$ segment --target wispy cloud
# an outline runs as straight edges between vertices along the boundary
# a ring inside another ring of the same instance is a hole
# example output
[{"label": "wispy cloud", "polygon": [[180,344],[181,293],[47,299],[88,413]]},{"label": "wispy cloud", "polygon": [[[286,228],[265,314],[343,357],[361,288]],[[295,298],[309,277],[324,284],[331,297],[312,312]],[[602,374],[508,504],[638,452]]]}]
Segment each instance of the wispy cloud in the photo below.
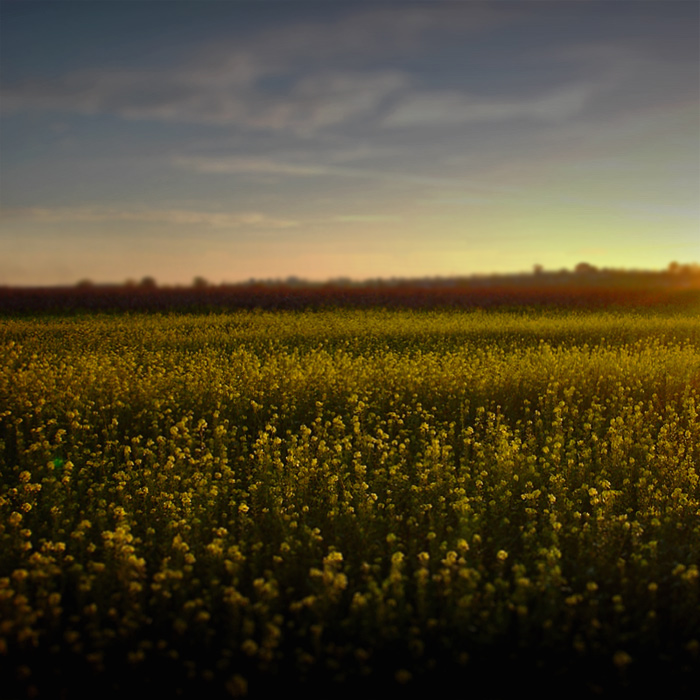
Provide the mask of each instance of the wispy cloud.
[{"label": "wispy cloud", "polygon": [[[343,124],[375,113],[388,99],[410,89],[409,75],[397,69],[382,68],[378,58],[415,49],[435,33],[448,34],[476,31],[507,18],[507,12],[480,5],[467,8],[459,6],[436,8],[417,6],[357,10],[338,18],[270,28],[236,42],[212,41],[183,56],[180,65],[164,69],[123,70],[85,69],[49,79],[37,78],[3,86],[0,92],[2,111],[55,111],[83,114],[113,114],[124,118],[237,126],[251,129],[286,130],[306,135],[322,128]],[[269,79],[277,81],[275,89],[270,88]]]},{"label": "wispy cloud", "polygon": [[331,173],[328,166],[315,164],[297,164],[279,161],[262,157],[228,156],[219,157],[201,156],[178,156],[173,159],[173,163],[176,167],[180,167],[202,173],[227,174],[255,174],[300,176],[305,177],[322,175]]},{"label": "wispy cloud", "polygon": [[5,86],[0,93],[4,111],[55,111],[89,115],[94,114],[115,114],[126,119],[223,125],[266,130],[288,130],[304,135],[319,129],[344,123],[372,114],[390,97],[407,88],[409,81],[408,77],[394,70],[339,71],[325,70],[306,77],[290,78],[287,88],[272,94],[254,83],[239,84],[237,80],[201,80],[198,73],[169,71],[112,72],[84,71],[48,81],[39,79],[17,85]]},{"label": "wispy cloud", "polygon": [[350,215],[339,215],[332,217],[331,221],[335,223],[382,223],[397,222],[401,220],[401,217],[397,215],[373,214],[352,214]]},{"label": "wispy cloud", "polygon": [[239,212],[233,213],[175,209],[157,209],[131,210],[97,207],[29,207],[0,210],[0,218],[7,220],[21,220],[39,223],[54,224],[66,223],[131,222],[205,226],[224,229],[235,228],[255,228],[278,229],[295,227],[299,225],[299,221],[270,216],[260,212]]},{"label": "wispy cloud", "polygon": [[[183,48],[179,63],[162,69],[116,70],[97,66],[46,79],[38,77],[4,85],[0,88],[0,106],[4,112],[54,111],[78,114],[110,114],[129,119],[226,126],[249,130],[288,132],[303,138],[331,128],[368,123],[392,128],[409,127],[441,128],[468,124],[525,121],[547,125],[562,123],[606,99],[621,87],[643,93],[644,80],[654,75],[660,56],[643,61],[633,39],[586,41],[568,47],[551,41],[537,50],[530,47],[520,59],[534,61],[540,68],[555,65],[562,69],[560,84],[546,90],[527,88],[521,97],[513,97],[509,87],[499,96],[498,86],[490,85],[485,94],[464,83],[433,90],[427,77],[411,69],[417,56],[453,41],[482,40],[484,32],[529,19],[529,4],[447,2],[378,7],[348,5],[315,21],[305,20],[261,29],[248,36],[212,40]],[[660,70],[657,84],[670,72]]]},{"label": "wispy cloud", "polygon": [[286,73],[291,66],[302,66],[307,73],[309,66],[327,65],[331,61],[341,60],[374,65],[379,58],[419,50],[436,37],[461,38],[472,36],[489,28],[505,24],[521,15],[521,11],[486,3],[450,3],[439,6],[421,3],[369,8],[365,5],[347,5],[348,10],[334,17],[312,21],[306,20],[267,29],[241,42],[232,51],[230,41],[212,43],[204,50],[203,61],[208,62],[207,73],[211,75],[212,68],[218,65],[223,73],[231,66],[245,65],[249,76]]},{"label": "wispy cloud", "polygon": [[627,88],[651,75],[657,64],[644,58],[633,48],[602,43],[582,44],[565,48],[549,46],[529,51],[528,60],[537,62],[542,66],[559,64],[566,69],[558,85],[545,89],[530,89],[518,96],[495,96],[472,93],[465,90],[415,90],[400,97],[381,122],[387,127],[409,127],[422,126],[445,127],[474,123],[494,123],[518,120],[542,123],[546,125],[569,122],[590,107],[610,98],[623,86]]},{"label": "wispy cloud", "polygon": [[424,187],[469,189],[478,192],[508,193],[513,191],[512,187],[497,185],[479,180],[459,177],[423,175],[418,172],[392,171],[379,168],[336,165],[330,162],[309,161],[293,162],[284,161],[263,157],[259,158],[231,156],[184,156],[174,158],[173,162],[175,166],[202,173],[238,175],[271,175],[308,178],[315,177],[327,177],[348,178],[389,183],[399,183]]},{"label": "wispy cloud", "polygon": [[518,99],[496,99],[464,94],[456,91],[434,92],[421,92],[410,95],[400,102],[382,122],[386,127],[428,126],[442,127],[482,122],[498,122],[523,119],[541,122],[557,122],[567,120],[581,112],[595,92],[589,85],[578,85],[565,87],[543,95]]}]

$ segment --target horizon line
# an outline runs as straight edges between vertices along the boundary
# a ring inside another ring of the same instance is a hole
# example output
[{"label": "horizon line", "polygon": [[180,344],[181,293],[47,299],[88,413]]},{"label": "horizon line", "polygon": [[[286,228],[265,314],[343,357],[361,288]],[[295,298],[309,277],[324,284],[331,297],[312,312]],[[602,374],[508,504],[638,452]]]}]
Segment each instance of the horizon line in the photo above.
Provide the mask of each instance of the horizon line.
[{"label": "horizon line", "polygon": [[687,274],[700,275],[700,262],[680,263],[674,261],[662,268],[636,268],[598,267],[585,262],[579,263],[573,268],[546,269],[537,263],[528,271],[507,272],[471,273],[447,275],[400,276],[356,278],[348,276],[339,276],[321,279],[311,279],[292,274],[285,277],[252,277],[245,279],[214,282],[201,275],[195,274],[189,283],[184,282],[160,283],[151,275],[145,275],[139,280],[128,278],[122,281],[97,281],[85,276],[71,283],[51,284],[7,284],[0,282],[0,289],[64,289],[96,287],[126,287],[170,289],[240,286],[262,284],[319,286],[326,285],[364,285],[380,283],[441,282],[529,277],[534,278],[545,276],[560,275],[594,276],[598,274],[675,275]]}]

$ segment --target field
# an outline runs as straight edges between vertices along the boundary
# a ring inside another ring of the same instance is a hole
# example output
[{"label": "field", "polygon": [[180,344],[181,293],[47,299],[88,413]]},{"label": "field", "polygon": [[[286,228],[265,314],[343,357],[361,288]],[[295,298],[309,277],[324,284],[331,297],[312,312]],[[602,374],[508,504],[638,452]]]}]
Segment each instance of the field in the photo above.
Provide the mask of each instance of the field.
[{"label": "field", "polygon": [[135,691],[173,697],[266,697],[280,686],[315,697],[385,692],[401,698],[448,691],[461,697],[499,698],[536,689],[539,697],[625,697],[643,689],[683,698],[700,680],[700,319],[693,311],[550,311],[406,311],[348,310],[6,318],[0,324],[0,680],[3,698],[120,697]]}]

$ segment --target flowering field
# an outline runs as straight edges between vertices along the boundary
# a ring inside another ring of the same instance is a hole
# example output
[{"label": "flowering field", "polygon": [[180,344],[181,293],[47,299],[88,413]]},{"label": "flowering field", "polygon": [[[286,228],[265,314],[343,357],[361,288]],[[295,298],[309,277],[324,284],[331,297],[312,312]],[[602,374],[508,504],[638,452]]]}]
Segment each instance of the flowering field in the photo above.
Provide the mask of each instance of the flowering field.
[{"label": "flowering field", "polygon": [[448,689],[465,696],[497,698],[533,686],[542,696],[584,697],[656,689],[677,698],[700,681],[700,320],[687,313],[319,311],[304,312],[6,319],[0,325],[0,682],[4,697],[123,697],[125,692],[157,692],[166,697],[265,697],[276,688],[352,697],[371,689],[402,696]]}]

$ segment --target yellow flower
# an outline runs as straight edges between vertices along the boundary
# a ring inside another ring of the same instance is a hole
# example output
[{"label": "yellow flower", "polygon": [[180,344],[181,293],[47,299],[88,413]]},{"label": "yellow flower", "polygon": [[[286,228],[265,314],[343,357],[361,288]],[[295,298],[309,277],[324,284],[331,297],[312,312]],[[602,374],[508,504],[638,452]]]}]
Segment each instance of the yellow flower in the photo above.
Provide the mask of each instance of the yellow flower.
[{"label": "yellow flower", "polygon": [[403,685],[409,683],[412,679],[412,675],[409,670],[403,669],[398,669],[395,674],[395,678],[396,682]]},{"label": "yellow flower", "polygon": [[615,666],[621,669],[629,665],[633,660],[631,656],[626,652],[622,650],[615,651],[613,658],[613,662]]},{"label": "yellow flower", "polygon": [[245,678],[238,674],[236,674],[226,682],[226,688],[229,694],[233,697],[245,697],[248,693],[248,684]]},{"label": "yellow flower", "polygon": [[246,655],[251,656],[255,655],[258,649],[258,645],[255,641],[251,639],[247,639],[241,644],[241,649]]},{"label": "yellow flower", "polygon": [[12,577],[15,581],[20,582],[24,580],[28,577],[28,572],[24,569],[17,569],[13,572]]},{"label": "yellow flower", "polygon": [[326,566],[331,566],[339,564],[343,561],[343,557],[342,553],[337,551],[333,551],[326,556],[323,561]]}]

